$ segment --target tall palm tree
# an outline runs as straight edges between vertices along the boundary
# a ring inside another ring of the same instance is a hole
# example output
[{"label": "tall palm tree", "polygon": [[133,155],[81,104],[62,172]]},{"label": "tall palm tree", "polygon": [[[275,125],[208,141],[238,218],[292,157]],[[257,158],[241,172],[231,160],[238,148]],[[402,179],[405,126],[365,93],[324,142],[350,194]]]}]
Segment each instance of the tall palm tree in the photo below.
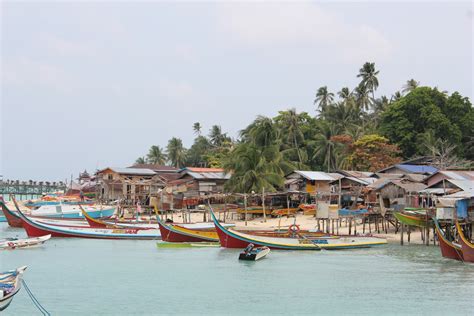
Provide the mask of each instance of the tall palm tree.
[{"label": "tall palm tree", "polygon": [[402,92],[404,93],[408,93],[412,91],[417,88],[420,84],[420,82],[415,80],[416,79],[411,79],[406,82],[406,83],[403,87]]},{"label": "tall palm tree", "polygon": [[258,146],[267,147],[272,145],[276,143],[278,139],[279,135],[278,130],[275,125],[272,119],[264,116],[258,116],[250,126],[247,132],[248,134],[249,140]]},{"label": "tall palm tree", "polygon": [[221,126],[217,125],[213,125],[211,128],[209,135],[209,138],[211,142],[211,144],[217,147],[219,147],[228,139],[227,135],[222,133],[222,131]]},{"label": "tall palm tree", "polygon": [[181,139],[174,137],[173,138],[169,140],[167,147],[167,156],[172,166],[179,168],[184,167],[184,166],[186,159],[186,150],[183,145]]},{"label": "tall palm tree", "polygon": [[314,104],[318,104],[318,106],[321,112],[324,112],[329,105],[333,102],[334,98],[334,94],[328,91],[327,86],[323,86],[318,89],[315,96]]},{"label": "tall palm tree", "polygon": [[379,84],[377,76],[380,72],[375,69],[375,63],[366,62],[359,71],[358,77],[362,78],[361,84],[370,92],[372,93],[372,98],[376,98],[374,94],[376,89],[378,88]]},{"label": "tall palm tree", "polygon": [[149,163],[153,164],[164,165],[166,161],[166,156],[163,149],[159,146],[155,146],[155,145],[149,149],[149,153],[147,155],[147,159]]},{"label": "tall palm tree", "polygon": [[339,98],[344,102],[346,102],[352,97],[352,93],[348,87],[343,87],[338,93]]},{"label": "tall palm tree", "polygon": [[372,100],[370,96],[369,91],[365,85],[361,83],[355,88],[354,92],[357,106],[361,109],[367,110],[370,108],[371,100]]},{"label": "tall palm tree", "polygon": [[392,102],[394,102],[400,100],[403,96],[401,92],[400,91],[396,91],[392,96],[390,100]]},{"label": "tall palm tree", "polygon": [[198,136],[202,135],[201,134],[201,131],[202,127],[200,123],[199,122],[195,122],[193,125],[193,129],[195,134]]},{"label": "tall palm tree", "polygon": [[298,157],[298,161],[300,165],[304,163],[301,151],[300,150],[300,145],[304,140],[304,136],[301,128],[303,117],[297,113],[295,107],[286,111],[280,111],[280,114],[277,119],[280,126],[281,131],[281,135],[286,135],[286,142],[291,145],[294,151],[296,151]]},{"label": "tall palm tree", "polygon": [[315,137],[310,143],[315,149],[313,153],[313,159],[316,159],[320,161],[326,166],[327,172],[336,169],[336,162],[337,154],[336,149],[337,143],[333,141],[332,137],[340,134],[336,126],[327,122],[328,121],[320,120],[317,125],[318,132]]}]

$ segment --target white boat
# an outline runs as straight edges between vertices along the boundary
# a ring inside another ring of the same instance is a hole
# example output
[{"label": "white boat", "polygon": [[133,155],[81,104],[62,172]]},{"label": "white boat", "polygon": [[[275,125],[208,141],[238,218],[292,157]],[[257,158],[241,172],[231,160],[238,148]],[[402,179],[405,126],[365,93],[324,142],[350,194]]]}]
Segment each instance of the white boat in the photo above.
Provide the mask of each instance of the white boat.
[{"label": "white boat", "polygon": [[27,248],[36,247],[41,245],[51,238],[51,234],[43,236],[32,238],[20,239],[12,238],[8,239],[0,240],[0,250],[11,250],[19,248]]},{"label": "white boat", "polygon": [[15,270],[8,271],[0,273],[0,311],[5,310],[10,304],[14,297],[18,292],[21,288],[21,282],[23,274],[27,267],[23,266]]},{"label": "white boat", "polygon": [[249,244],[239,256],[239,260],[256,261],[263,258],[270,252],[270,248],[266,247],[267,246],[261,247],[255,247],[254,244]]},{"label": "white boat", "polygon": [[[80,205],[58,204],[56,205],[45,205],[41,206],[37,209],[31,210],[30,215],[35,216],[43,217],[66,218],[72,218],[79,219],[83,218]],[[113,207],[82,206],[90,216],[94,218],[111,217],[115,212],[115,208]]]}]

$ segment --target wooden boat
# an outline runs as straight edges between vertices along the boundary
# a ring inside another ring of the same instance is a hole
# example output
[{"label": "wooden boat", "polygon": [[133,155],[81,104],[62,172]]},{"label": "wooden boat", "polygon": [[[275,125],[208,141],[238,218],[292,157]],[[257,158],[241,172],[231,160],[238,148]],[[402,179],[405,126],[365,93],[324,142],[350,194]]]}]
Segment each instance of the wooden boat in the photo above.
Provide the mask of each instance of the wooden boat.
[{"label": "wooden boat", "polygon": [[170,224],[165,223],[161,221],[158,215],[156,217],[158,222],[161,235],[163,241],[170,242],[219,242],[218,236],[216,231],[210,231],[194,230],[186,228],[181,226]]},{"label": "wooden boat", "polygon": [[461,246],[457,244],[452,241],[448,240],[445,234],[442,230],[437,220],[433,218],[437,235],[438,235],[440,249],[443,257],[456,260],[463,261],[463,256]]},{"label": "wooden boat", "polygon": [[252,244],[249,244],[244,250],[244,251],[239,254],[239,260],[256,261],[263,258],[270,252],[270,248],[266,247],[256,247]]},{"label": "wooden boat", "polygon": [[9,226],[19,228],[23,227],[22,226],[22,222],[20,218],[20,217],[10,210],[9,209],[5,204],[4,201],[0,200],[1,209],[5,215],[7,221],[9,225]]},{"label": "wooden boat", "polygon": [[222,247],[231,248],[244,248],[251,243],[257,246],[265,246],[272,249],[291,250],[322,250],[319,246],[306,239],[290,238],[272,237],[251,235],[225,228],[221,223],[219,223],[211,207],[210,212],[219,237],[219,240]]},{"label": "wooden boat", "polygon": [[468,262],[474,262],[474,243],[471,242],[465,235],[463,231],[461,226],[457,220],[456,222],[456,228],[458,232],[459,238],[459,243],[461,246],[462,255],[463,261]]},{"label": "wooden boat", "polygon": [[397,220],[406,225],[420,227],[426,227],[432,223],[431,219],[427,219],[426,214],[422,214],[415,212],[394,212],[393,214],[396,218]]},{"label": "wooden boat", "polygon": [[50,236],[52,235],[45,235],[45,236],[30,238],[22,239],[12,238],[1,240],[0,241],[0,250],[11,250],[19,248],[29,248],[38,246],[43,244],[52,237]]},{"label": "wooden boat", "polygon": [[0,273],[0,311],[4,310],[9,306],[12,301],[14,297],[19,291],[21,288],[21,283],[23,274],[27,267],[23,266],[15,270],[8,271]]},{"label": "wooden boat", "polygon": [[45,223],[33,218],[25,216],[20,210],[19,215],[23,223],[23,227],[27,233],[29,237],[37,237],[50,234],[54,237],[76,237],[83,238],[106,239],[160,239],[161,235],[160,234],[159,229],[147,229],[125,228],[112,229],[106,228],[96,228],[72,226],[57,226]]},{"label": "wooden boat", "polygon": [[[83,217],[81,210],[80,205],[63,205],[59,204],[57,205],[48,205],[42,206],[35,210],[31,210],[30,215],[34,216],[56,218],[82,219]],[[112,207],[102,209],[98,207],[88,206],[85,208],[91,218],[110,218],[114,214],[116,209]]]},{"label": "wooden boat", "polygon": [[203,248],[216,247],[220,247],[220,243],[218,242],[200,242],[196,243],[182,242],[178,243],[170,242],[157,242],[157,248]]}]

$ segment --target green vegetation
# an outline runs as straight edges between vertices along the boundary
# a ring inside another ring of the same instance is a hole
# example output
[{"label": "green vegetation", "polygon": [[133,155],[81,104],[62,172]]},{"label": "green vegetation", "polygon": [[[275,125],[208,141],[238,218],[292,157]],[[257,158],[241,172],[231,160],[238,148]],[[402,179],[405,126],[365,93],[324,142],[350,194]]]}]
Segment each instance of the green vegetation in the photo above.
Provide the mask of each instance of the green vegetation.
[{"label": "green vegetation", "polygon": [[171,138],[165,152],[158,146],[152,146],[146,160],[140,157],[136,162],[167,163],[174,166],[222,167],[233,173],[227,185],[227,190],[242,192],[259,192],[264,188],[268,191],[276,190],[283,185],[284,175],[295,169],[334,171],[338,169],[351,169],[376,171],[403,160],[417,156],[431,156],[439,167],[462,166],[474,159],[474,110],[469,99],[456,92],[450,95],[435,88],[421,86],[418,81],[411,79],[390,97],[385,96],[375,97],[379,86],[378,71],[374,63],[367,62],[361,67],[357,76],[361,82],[353,89],[344,86],[338,93],[332,93],[326,85],[315,90],[316,116],[305,112],[298,113],[294,108],[279,112],[275,118],[259,116],[240,132],[237,139],[231,139],[219,125],[212,126],[207,136],[202,134],[202,125],[197,121],[192,127],[196,137],[192,146],[187,151],[179,138]]}]

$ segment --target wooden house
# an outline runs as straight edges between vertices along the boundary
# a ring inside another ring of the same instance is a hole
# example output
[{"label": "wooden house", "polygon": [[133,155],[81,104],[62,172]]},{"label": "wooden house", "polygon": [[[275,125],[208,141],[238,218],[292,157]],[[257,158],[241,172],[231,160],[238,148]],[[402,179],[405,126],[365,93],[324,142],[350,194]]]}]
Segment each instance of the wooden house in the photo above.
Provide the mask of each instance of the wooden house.
[{"label": "wooden house", "polygon": [[225,172],[224,169],[218,168],[206,168],[186,167],[178,171],[179,178],[168,182],[165,190],[168,193],[179,193],[187,198],[203,196],[211,194],[220,193],[224,192],[224,186],[226,181],[230,179],[230,174]]},{"label": "wooden house", "polygon": [[374,191],[383,203],[385,207],[399,208],[408,207],[419,207],[422,203],[422,195],[419,193],[428,187],[425,184],[411,181],[404,179],[386,179],[382,178],[371,184],[367,187]]},{"label": "wooden house", "polygon": [[319,171],[307,171],[295,170],[295,171],[286,176],[285,187],[286,191],[296,191],[305,192],[313,195],[318,193],[329,194],[331,193],[331,183],[338,179],[336,176],[331,174]]}]

